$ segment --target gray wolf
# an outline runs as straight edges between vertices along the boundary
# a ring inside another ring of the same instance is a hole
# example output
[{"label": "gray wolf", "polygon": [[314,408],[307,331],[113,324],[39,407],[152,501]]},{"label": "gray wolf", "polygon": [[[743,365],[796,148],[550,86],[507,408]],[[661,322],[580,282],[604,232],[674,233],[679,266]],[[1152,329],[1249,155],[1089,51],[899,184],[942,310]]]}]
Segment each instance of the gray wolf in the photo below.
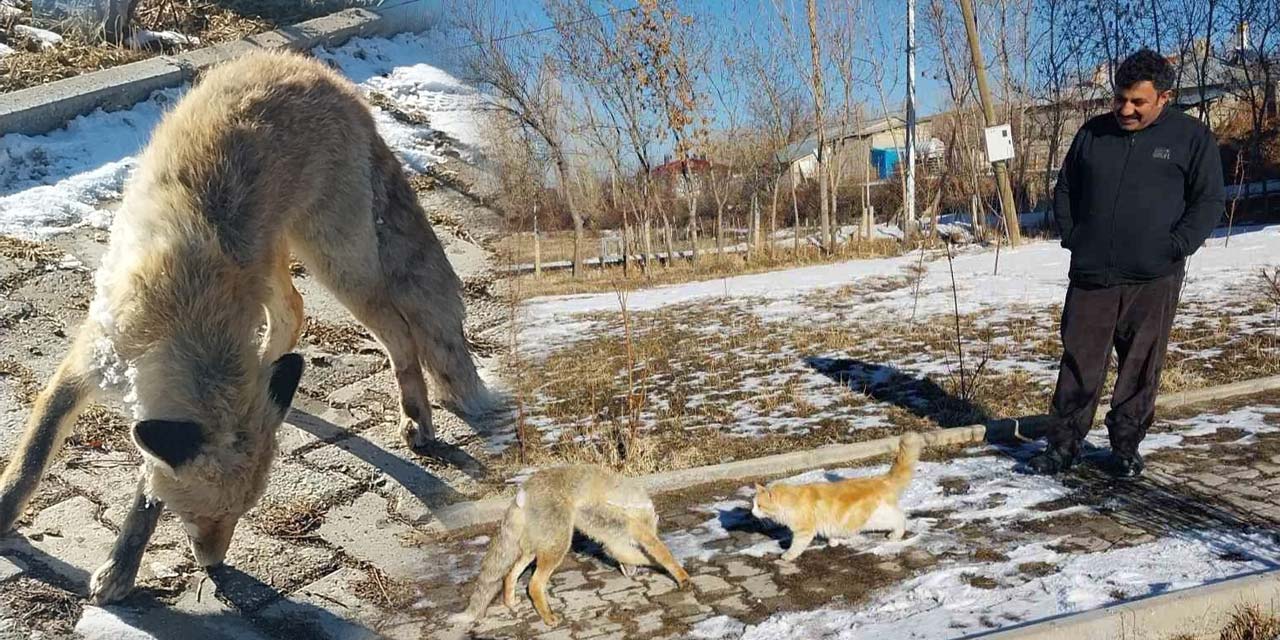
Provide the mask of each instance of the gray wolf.
[{"label": "gray wolf", "polygon": [[145,460],[134,504],[110,559],[92,577],[91,598],[99,603],[120,599],[132,588],[140,556],[163,508],[178,514],[201,566],[222,562],[239,519],[263,494],[276,448],[275,432],[288,412],[303,371],[303,358],[292,352],[303,328],[303,302],[289,275],[290,251],[377,338],[390,357],[400,392],[404,440],[415,448],[433,441],[432,413],[423,371],[432,376],[445,406],[475,417],[495,407],[496,398],[480,380],[464,339],[461,285],[393,153],[378,135],[370,110],[354,86],[319,61],[291,52],[254,52],[210,70],[161,120],[124,191],[88,315],[75,333],[72,346],[37,399],[23,437],[0,478],[0,531],[9,531],[23,511],[83,405],[101,391],[119,394],[134,412],[131,437]]}]

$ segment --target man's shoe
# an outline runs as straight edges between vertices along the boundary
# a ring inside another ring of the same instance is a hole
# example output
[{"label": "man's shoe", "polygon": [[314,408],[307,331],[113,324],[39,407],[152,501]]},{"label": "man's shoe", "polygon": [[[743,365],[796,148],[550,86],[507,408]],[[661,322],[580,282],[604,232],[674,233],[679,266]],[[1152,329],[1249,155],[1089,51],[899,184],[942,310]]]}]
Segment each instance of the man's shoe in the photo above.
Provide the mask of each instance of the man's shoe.
[{"label": "man's shoe", "polygon": [[1077,461],[1077,456],[1071,452],[1056,447],[1050,446],[1043,452],[1031,458],[1026,464],[1028,469],[1032,474],[1041,475],[1054,475],[1070,469]]},{"label": "man's shoe", "polygon": [[1113,451],[1110,460],[1107,471],[1113,476],[1120,479],[1131,479],[1139,477],[1145,468],[1145,464],[1140,454],[1136,452],[1117,452]]}]

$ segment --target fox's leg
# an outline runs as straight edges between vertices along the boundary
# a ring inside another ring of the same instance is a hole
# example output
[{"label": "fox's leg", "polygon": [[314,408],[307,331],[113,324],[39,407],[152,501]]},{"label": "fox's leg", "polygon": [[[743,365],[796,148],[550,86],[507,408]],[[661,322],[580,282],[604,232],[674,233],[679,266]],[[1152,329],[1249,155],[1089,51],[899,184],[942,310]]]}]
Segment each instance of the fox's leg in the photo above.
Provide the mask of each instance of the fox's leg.
[{"label": "fox's leg", "polygon": [[633,535],[646,552],[656,560],[677,582],[682,588],[687,582],[689,577],[687,572],[674,557],[668,548],[654,532],[648,529],[636,527],[633,531]]},{"label": "fox's leg", "polygon": [[[379,262],[377,243],[369,229],[366,237],[356,229],[344,237],[319,239],[300,234],[292,237],[291,244],[315,276],[376,338],[390,357],[401,396],[402,422],[401,433],[407,445],[414,449],[425,445],[435,438],[427,389],[418,355],[418,348],[405,318],[396,308],[392,294],[386,289]],[[328,243],[347,243],[344,249],[335,249]]]},{"label": "fox's leg", "polygon": [[536,550],[536,568],[529,582],[530,597],[543,622],[549,626],[555,626],[559,624],[560,620],[558,616],[551,612],[546,600],[546,587],[551,575],[562,562],[570,547],[572,538],[572,528],[554,537],[558,541],[553,548]]},{"label": "fox's leg", "polygon": [[632,541],[608,540],[604,542],[605,550],[613,559],[619,563],[621,572],[628,577],[634,576],[637,571],[637,566],[651,564],[649,559]]},{"label": "fox's leg", "polygon": [[80,412],[96,391],[98,375],[87,366],[90,341],[82,329],[71,350],[36,399],[22,439],[0,478],[0,533],[9,532],[22,514],[43,477],[49,463],[61,448]]},{"label": "fox's leg", "polygon": [[525,553],[520,557],[507,574],[504,579],[503,602],[511,611],[516,612],[518,605],[515,595],[515,590],[519,577],[535,558],[534,553]]},{"label": "fox's leg", "polygon": [[793,561],[802,553],[803,553],[812,542],[816,535],[816,531],[810,530],[808,531],[794,531],[792,543],[788,551],[782,554],[781,559],[785,561]]},{"label": "fox's leg", "polygon": [[271,274],[266,308],[267,314],[267,328],[263,352],[264,362],[274,362],[296,346],[303,330],[305,317],[303,299],[293,284],[289,263],[289,254],[287,243],[281,241],[277,248],[277,258]]},{"label": "fox's leg", "polygon": [[148,498],[145,491],[145,480],[140,477],[132,505],[118,535],[108,560],[95,571],[90,582],[90,600],[99,605],[115,602],[127,596],[134,586],[139,565],[163,511],[163,504],[158,500]]}]

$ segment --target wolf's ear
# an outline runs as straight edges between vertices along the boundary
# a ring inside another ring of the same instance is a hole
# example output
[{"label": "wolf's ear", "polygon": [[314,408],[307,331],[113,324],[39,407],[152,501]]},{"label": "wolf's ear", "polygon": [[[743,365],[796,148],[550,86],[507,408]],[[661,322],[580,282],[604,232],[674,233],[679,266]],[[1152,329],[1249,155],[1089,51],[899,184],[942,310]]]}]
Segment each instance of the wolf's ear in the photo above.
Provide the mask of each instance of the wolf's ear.
[{"label": "wolf's ear", "polygon": [[196,457],[205,443],[203,432],[199,424],[187,421],[153,420],[144,420],[133,424],[133,441],[145,456],[162,463],[175,470]]},{"label": "wolf's ear", "polygon": [[304,360],[301,355],[294,353],[287,353],[279,358],[273,365],[268,391],[271,400],[285,413],[289,410],[304,369]]}]

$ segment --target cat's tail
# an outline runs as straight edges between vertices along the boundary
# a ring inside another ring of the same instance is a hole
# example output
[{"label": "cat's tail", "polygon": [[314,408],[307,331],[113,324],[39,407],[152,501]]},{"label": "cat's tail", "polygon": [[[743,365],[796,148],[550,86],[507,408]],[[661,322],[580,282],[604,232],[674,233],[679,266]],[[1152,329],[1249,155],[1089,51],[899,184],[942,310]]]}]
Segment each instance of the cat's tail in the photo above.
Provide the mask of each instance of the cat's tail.
[{"label": "cat's tail", "polygon": [[918,462],[923,445],[923,439],[916,432],[906,432],[900,438],[900,443],[897,455],[887,476],[890,484],[900,493],[909,483],[912,477],[916,463]]}]

